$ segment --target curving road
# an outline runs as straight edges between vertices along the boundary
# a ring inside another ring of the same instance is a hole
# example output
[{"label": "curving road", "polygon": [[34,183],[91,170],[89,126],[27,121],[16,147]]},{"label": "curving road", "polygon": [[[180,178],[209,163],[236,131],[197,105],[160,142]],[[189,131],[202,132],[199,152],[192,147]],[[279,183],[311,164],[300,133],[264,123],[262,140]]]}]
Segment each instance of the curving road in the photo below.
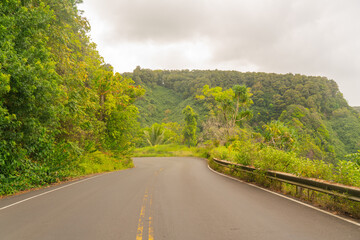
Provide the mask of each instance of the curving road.
[{"label": "curving road", "polygon": [[353,224],[243,183],[219,175],[209,170],[204,160],[193,158],[134,158],[136,168],[128,170],[99,175],[89,178],[0,200],[0,240],[16,240],[87,239],[155,240],[159,239],[170,240],[219,240],[226,239],[263,240],[295,240],[302,239],[331,240],[360,239],[360,225]]}]

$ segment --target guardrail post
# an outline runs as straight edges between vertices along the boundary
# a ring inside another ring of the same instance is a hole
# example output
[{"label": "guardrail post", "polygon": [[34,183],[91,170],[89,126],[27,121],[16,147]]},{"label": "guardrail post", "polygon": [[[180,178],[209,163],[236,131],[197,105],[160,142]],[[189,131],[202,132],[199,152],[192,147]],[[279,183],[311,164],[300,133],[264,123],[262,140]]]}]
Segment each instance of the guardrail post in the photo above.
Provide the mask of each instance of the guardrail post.
[{"label": "guardrail post", "polygon": [[296,186],[296,195],[299,195],[297,196],[302,197],[303,193],[303,188],[299,186]]},{"label": "guardrail post", "polygon": [[282,192],[282,183],[283,182],[279,181],[279,191]]}]

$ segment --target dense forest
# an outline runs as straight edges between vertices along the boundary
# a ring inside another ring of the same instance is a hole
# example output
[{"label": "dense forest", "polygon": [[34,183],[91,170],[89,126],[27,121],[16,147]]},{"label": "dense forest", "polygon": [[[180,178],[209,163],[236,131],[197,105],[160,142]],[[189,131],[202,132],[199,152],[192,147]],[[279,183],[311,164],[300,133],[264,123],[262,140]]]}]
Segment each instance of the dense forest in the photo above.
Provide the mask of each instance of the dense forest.
[{"label": "dense forest", "polygon": [[123,159],[128,158],[137,123],[136,121],[138,110],[132,103],[145,92],[141,87],[136,87],[131,79],[122,77],[118,72],[114,74],[111,66],[105,63],[97,51],[95,44],[90,41],[88,34],[90,25],[77,8],[78,0],[9,0],[0,2],[0,175],[0,195],[62,180],[70,176],[97,172],[96,166],[102,168],[101,164],[107,162],[108,170],[124,167],[131,161]]},{"label": "dense forest", "polygon": [[140,121],[143,127],[149,127],[155,123],[177,122],[182,124],[183,118],[180,110],[190,104],[199,114],[199,122],[198,133],[204,132],[205,121],[211,114],[206,102],[196,97],[202,94],[203,88],[207,84],[210,88],[219,87],[225,90],[231,88],[235,85],[244,85],[250,88],[253,102],[250,108],[252,112],[252,119],[245,124],[255,132],[264,136],[270,124],[287,129],[291,132],[297,143],[296,148],[300,156],[316,159],[320,159],[335,163],[338,159],[348,154],[355,153],[360,149],[360,124],[359,113],[347,104],[335,81],[322,77],[287,74],[261,73],[228,71],[209,70],[205,71],[198,70],[166,71],[143,69],[137,67],[133,72],[124,74],[134,80],[136,84],[142,84],[147,90],[147,94],[136,103],[140,110]]}]

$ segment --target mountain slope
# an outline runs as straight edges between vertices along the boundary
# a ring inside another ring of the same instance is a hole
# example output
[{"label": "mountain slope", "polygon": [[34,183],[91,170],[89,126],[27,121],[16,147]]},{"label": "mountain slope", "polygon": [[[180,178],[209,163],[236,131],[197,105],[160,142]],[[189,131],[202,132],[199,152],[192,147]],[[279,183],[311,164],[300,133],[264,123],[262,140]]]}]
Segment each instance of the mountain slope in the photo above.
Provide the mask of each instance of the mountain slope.
[{"label": "mountain slope", "polygon": [[[360,126],[359,113],[347,104],[335,81],[322,77],[307,76],[296,74],[252,73],[244,73],[233,71],[209,71],[192,70],[154,71],[138,67],[131,73],[125,73],[138,84],[146,85],[150,89],[156,89],[147,93],[145,101],[137,103],[140,109],[152,109],[148,107],[153,106],[152,119],[146,116],[147,112],[142,112],[140,118],[143,125],[150,125],[167,117],[169,121],[182,122],[181,110],[187,103],[200,112],[201,120],[205,119],[206,109],[202,102],[195,99],[196,94],[200,94],[204,84],[213,87],[219,86],[225,89],[230,88],[237,84],[243,84],[251,88],[254,104],[252,108],[254,117],[249,124],[258,132],[263,132],[262,126],[274,120],[280,120],[292,127],[297,129],[304,143],[309,142],[317,146],[318,150],[326,154],[320,154],[319,158],[333,158],[357,151],[360,147]],[[167,103],[157,98],[177,99],[171,103]],[[168,116],[163,112],[169,108]]]}]

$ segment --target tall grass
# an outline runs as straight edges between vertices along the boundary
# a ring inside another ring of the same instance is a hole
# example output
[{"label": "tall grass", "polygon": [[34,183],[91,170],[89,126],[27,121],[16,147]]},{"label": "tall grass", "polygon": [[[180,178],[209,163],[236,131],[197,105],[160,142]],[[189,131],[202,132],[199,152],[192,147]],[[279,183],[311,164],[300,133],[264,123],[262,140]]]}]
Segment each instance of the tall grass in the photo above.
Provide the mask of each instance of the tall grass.
[{"label": "tall grass", "polygon": [[26,163],[32,165],[24,169],[24,173],[16,175],[12,178],[0,181],[0,196],[4,196],[31,189],[44,187],[51,184],[69,180],[91,174],[120,170],[133,167],[132,160],[128,157],[119,156],[114,153],[96,151],[91,153],[87,153],[65,167],[62,167],[55,171],[50,171],[49,167],[45,165],[41,165],[30,161],[23,161]]},{"label": "tall grass", "polygon": [[149,146],[135,149],[133,155],[135,157],[171,157],[176,156],[185,157],[189,157],[193,156],[198,157],[203,157],[205,153],[204,150],[194,147],[189,147],[184,145],[174,144],[166,144],[168,145],[163,145]]},{"label": "tall grass", "polygon": [[298,176],[321,179],[335,182],[356,187],[360,187],[360,167],[357,163],[349,161],[340,161],[335,165],[319,160],[312,160],[307,158],[297,157],[295,153],[282,151],[269,146],[263,145],[249,141],[236,141],[228,147],[221,146],[211,150],[211,156],[241,164],[253,166],[262,170],[274,170],[293,174]]},{"label": "tall grass", "polygon": [[106,153],[98,151],[86,154],[85,156],[81,157],[78,164],[78,168],[74,169],[73,176],[80,176],[92,174],[96,173],[107,172],[125,169],[133,167],[133,163],[129,157],[124,157],[118,156],[113,153]]}]

